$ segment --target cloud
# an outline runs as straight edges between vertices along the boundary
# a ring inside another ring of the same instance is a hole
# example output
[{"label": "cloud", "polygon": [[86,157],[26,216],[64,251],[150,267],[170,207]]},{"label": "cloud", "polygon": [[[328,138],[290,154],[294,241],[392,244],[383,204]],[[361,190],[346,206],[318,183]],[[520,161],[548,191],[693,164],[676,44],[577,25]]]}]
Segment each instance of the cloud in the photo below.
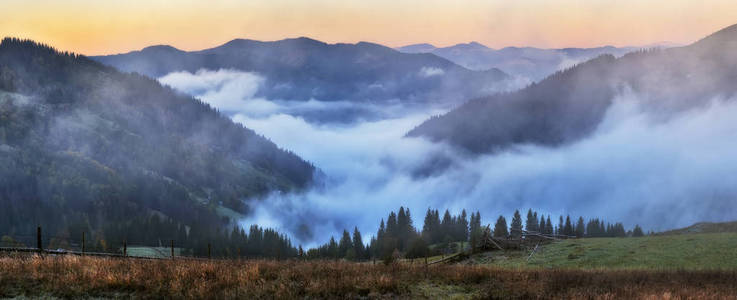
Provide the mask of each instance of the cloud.
[{"label": "cloud", "polygon": [[[703,221],[724,221],[733,219],[737,203],[737,161],[732,154],[737,147],[737,102],[715,99],[710,105],[694,107],[664,116],[640,105],[650,102],[641,96],[627,92],[617,97],[595,132],[587,138],[567,146],[555,148],[521,145],[500,154],[469,157],[444,144],[437,144],[418,138],[403,138],[404,134],[431,116],[444,112],[446,108],[405,106],[400,103],[389,106],[358,104],[350,102],[293,101],[260,99],[268,104],[269,109],[255,110],[243,104],[253,100],[234,99],[223,101],[205,100],[218,107],[223,103],[240,103],[231,107],[233,120],[243,124],[313,163],[325,173],[324,181],[320,186],[301,194],[273,194],[269,198],[252,204],[253,214],[241,221],[243,225],[256,224],[280,228],[306,247],[325,242],[328,236],[356,226],[367,236],[374,234],[379,220],[400,206],[410,207],[416,226],[421,227],[425,210],[429,207],[457,212],[463,209],[480,210],[484,223],[490,223],[500,214],[510,216],[515,209],[533,208],[556,219],[561,214],[603,218],[612,222],[622,221],[628,229],[638,223],[646,229],[663,230]],[[328,123],[311,120],[304,112],[344,111],[365,107],[384,112],[375,118],[348,123]],[[182,80],[175,80],[183,90],[198,95],[211,95],[222,91],[223,81],[184,84],[192,78],[185,75]],[[418,176],[418,170],[439,161],[444,168]],[[251,79],[217,71],[196,73],[205,76]]]},{"label": "cloud", "polygon": [[423,67],[419,72],[419,73],[421,77],[425,77],[440,76],[445,74],[444,70],[440,68],[430,67]]},{"label": "cloud", "polygon": [[161,83],[201,99],[219,109],[227,112],[247,110],[253,113],[269,114],[278,108],[277,105],[265,100],[254,97],[265,80],[259,74],[226,69],[214,71],[201,69],[194,74],[186,71],[170,73],[158,79]]},{"label": "cloud", "polygon": [[[737,111],[737,104],[717,102],[706,108],[691,110],[664,121],[643,113],[632,95],[619,97],[594,135],[578,143],[555,149],[524,145],[504,153],[473,158],[460,156],[447,146],[413,138],[402,138],[402,134],[433,113],[408,115],[402,118],[365,123],[349,128],[311,125],[298,118],[282,115],[256,120],[236,115],[235,120],[264,134],[279,144],[316,163],[327,175],[328,181],[323,189],[317,189],[301,195],[275,195],[258,206],[254,217],[244,220],[244,224],[267,221],[294,234],[305,225],[311,226],[315,241],[310,234],[294,235],[303,243],[323,242],[326,236],[357,225],[367,236],[373,234],[380,218],[401,205],[411,208],[416,226],[421,226],[425,210],[429,207],[457,211],[461,209],[480,210],[487,224],[500,214],[509,215],[516,209],[535,208],[555,219],[562,214],[604,218],[608,221],[623,221],[628,228],[640,223],[647,229],[662,230],[703,221],[726,221],[733,217],[737,193],[737,159],[732,158],[733,149],[737,149],[737,124],[732,117]],[[412,171],[438,155],[448,157],[453,165],[443,172],[429,177],[412,177]]]}]

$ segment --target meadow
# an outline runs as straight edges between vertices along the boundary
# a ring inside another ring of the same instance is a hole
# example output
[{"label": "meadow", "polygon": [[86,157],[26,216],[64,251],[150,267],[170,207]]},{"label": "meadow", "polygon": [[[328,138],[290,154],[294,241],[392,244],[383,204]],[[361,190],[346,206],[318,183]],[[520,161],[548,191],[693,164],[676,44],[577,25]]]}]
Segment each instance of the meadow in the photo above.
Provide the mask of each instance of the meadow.
[{"label": "meadow", "polygon": [[108,298],[196,298],[219,299],[242,298],[288,299],[305,298],[394,298],[398,297],[463,299],[486,298],[540,298],[563,299],[601,298],[605,299],[696,298],[737,298],[737,270],[638,270],[528,269],[470,265],[432,265],[399,263],[390,265],[336,261],[316,261],[222,260],[165,260],[105,258],[66,256],[11,255],[0,257],[0,298],[13,297]]},{"label": "meadow", "polygon": [[509,268],[563,268],[624,270],[629,269],[676,270],[680,269],[693,270],[737,270],[737,233],[731,232],[722,233],[680,234],[622,238],[591,238],[564,240],[541,246],[528,261],[530,251],[493,251],[474,255],[465,263],[488,265]]}]

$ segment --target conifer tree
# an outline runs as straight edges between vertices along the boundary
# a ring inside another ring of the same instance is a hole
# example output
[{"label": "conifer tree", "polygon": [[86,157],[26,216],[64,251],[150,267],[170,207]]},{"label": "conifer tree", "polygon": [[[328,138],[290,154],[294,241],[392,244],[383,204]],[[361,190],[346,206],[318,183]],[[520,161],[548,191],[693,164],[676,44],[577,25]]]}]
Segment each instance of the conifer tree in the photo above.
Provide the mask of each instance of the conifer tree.
[{"label": "conifer tree", "polygon": [[565,224],[563,228],[563,234],[568,236],[572,236],[574,235],[574,231],[573,226],[570,219],[570,216],[566,216],[566,219]]},{"label": "conifer tree", "polygon": [[548,215],[545,223],[546,223],[545,233],[548,234],[553,234],[554,232],[553,225],[551,221],[550,216]]},{"label": "conifer tree", "polygon": [[363,243],[361,234],[358,229],[357,227],[354,227],[353,237],[352,241],[354,252],[356,256],[356,258],[363,258],[365,255],[365,251]]},{"label": "conifer tree", "polygon": [[533,213],[531,209],[528,209],[527,216],[526,215],[525,229],[528,231],[534,231],[535,225],[532,223],[535,222],[533,219]]},{"label": "conifer tree", "polygon": [[584,237],[585,232],[585,228],[584,221],[583,217],[579,217],[575,229],[575,233],[576,237],[580,238]]},{"label": "conifer tree", "polygon": [[453,221],[451,216],[448,210],[446,208],[443,218],[441,222],[441,241],[443,241],[448,238],[452,239],[453,227]]},{"label": "conifer tree", "polygon": [[509,237],[509,233],[506,220],[504,217],[500,215],[495,225],[494,229],[493,236],[499,238],[507,238]]},{"label": "conifer tree", "polygon": [[469,222],[467,218],[467,214],[465,209],[463,209],[458,219],[458,223],[457,225],[459,229],[458,230],[459,232],[458,241],[468,241],[469,231]]},{"label": "conifer tree", "polygon": [[513,239],[520,239],[522,236],[522,223],[521,216],[518,210],[515,210],[512,221],[511,220],[510,237]]},{"label": "conifer tree", "polygon": [[644,233],[642,229],[639,225],[635,225],[635,226],[632,232],[632,236],[635,237],[640,237],[644,236]]}]

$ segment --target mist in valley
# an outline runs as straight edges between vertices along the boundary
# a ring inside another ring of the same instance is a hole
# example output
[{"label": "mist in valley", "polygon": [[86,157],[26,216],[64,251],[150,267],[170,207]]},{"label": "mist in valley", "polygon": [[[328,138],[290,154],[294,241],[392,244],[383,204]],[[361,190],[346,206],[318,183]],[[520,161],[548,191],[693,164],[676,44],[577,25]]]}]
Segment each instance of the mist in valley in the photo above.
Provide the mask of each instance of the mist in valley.
[{"label": "mist in valley", "polygon": [[[637,224],[648,230],[659,231],[703,221],[726,221],[733,217],[737,161],[728,158],[737,144],[737,124],[732,117],[737,111],[735,102],[720,98],[708,99],[705,104],[672,111],[652,110],[648,97],[625,88],[616,96],[591,134],[575,142],[553,147],[519,143],[494,154],[472,154],[460,148],[441,142],[433,143],[421,137],[405,137],[406,133],[430,117],[447,112],[451,107],[403,105],[401,100],[390,106],[342,101],[338,102],[273,100],[257,96],[255,92],[262,82],[260,74],[223,69],[172,73],[159,78],[160,82],[209,103],[238,122],[314,164],[322,174],[315,187],[303,193],[273,193],[265,199],[249,203],[252,212],[240,222],[244,227],[253,224],[279,228],[305,246],[324,242],[325,238],[356,226],[367,236],[375,234],[379,220],[400,206],[410,208],[415,226],[421,227],[422,218],[428,208],[459,212],[463,209],[481,212],[483,224],[491,223],[501,214],[509,218],[514,210],[533,208],[555,220],[560,215],[582,216],[623,222],[628,229]],[[331,122],[331,116],[351,112],[359,115],[350,122]]]}]

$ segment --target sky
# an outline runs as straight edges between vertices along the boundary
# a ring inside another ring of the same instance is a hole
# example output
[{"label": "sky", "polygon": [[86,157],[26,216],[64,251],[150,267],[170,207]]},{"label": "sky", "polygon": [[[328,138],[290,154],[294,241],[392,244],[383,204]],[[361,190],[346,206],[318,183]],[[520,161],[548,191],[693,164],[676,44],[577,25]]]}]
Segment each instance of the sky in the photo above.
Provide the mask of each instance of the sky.
[{"label": "sky", "polygon": [[509,46],[530,46],[546,48],[603,46],[640,46],[664,41],[687,44],[724,27],[737,23],[737,0],[626,0],[616,1],[594,0],[529,0],[519,1],[497,0],[381,0],[368,1],[346,0],[129,0],[125,1],[73,0],[0,0],[0,35],[34,39],[61,49],[89,55],[123,53],[156,44],[168,44],[184,50],[197,50],[217,46],[235,38],[248,38],[260,40],[276,40],[293,37],[305,36],[331,43],[369,41],[394,47],[425,42],[440,46],[476,41],[494,48]]}]

